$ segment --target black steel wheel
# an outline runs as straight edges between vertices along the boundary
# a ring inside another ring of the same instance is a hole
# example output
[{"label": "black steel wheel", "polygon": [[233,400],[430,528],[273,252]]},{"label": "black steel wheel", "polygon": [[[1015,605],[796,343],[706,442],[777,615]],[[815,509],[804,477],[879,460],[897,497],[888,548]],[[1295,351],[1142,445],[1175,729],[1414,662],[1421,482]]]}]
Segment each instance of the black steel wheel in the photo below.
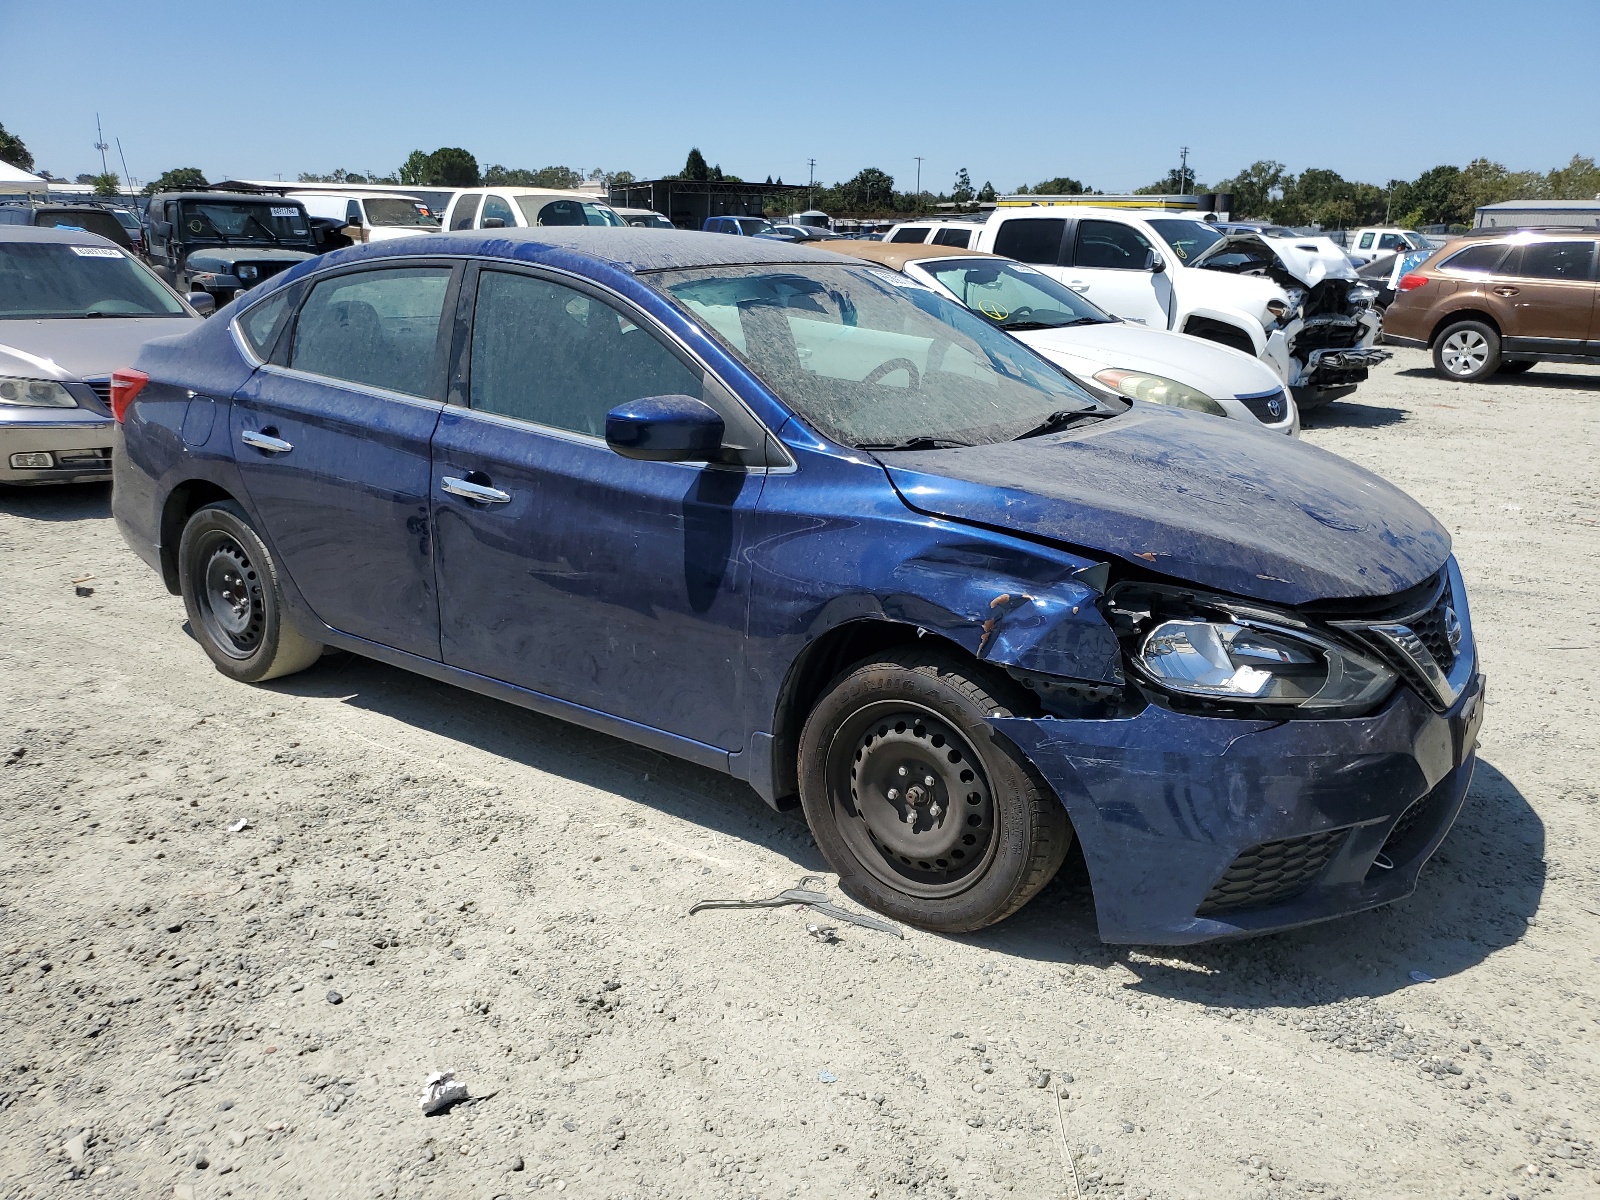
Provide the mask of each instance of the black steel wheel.
[{"label": "black steel wheel", "polygon": [[283,603],[275,563],[240,506],[230,501],[204,506],[188,518],[179,546],[179,581],[193,634],[220,671],[243,682],[259,682],[296,672],[311,665],[320,657],[323,646],[302,636],[283,620]]},{"label": "black steel wheel", "polygon": [[1026,711],[1026,696],[1008,679],[952,654],[906,651],[862,661],[837,677],[808,718],[801,737],[799,769],[802,806],[821,851],[839,875],[841,889],[864,905],[910,924],[943,932],[963,932],[992,924],[1020,908],[1053,876],[1070,844],[1071,832],[1064,808],[1027,760],[989,725],[988,718]]}]

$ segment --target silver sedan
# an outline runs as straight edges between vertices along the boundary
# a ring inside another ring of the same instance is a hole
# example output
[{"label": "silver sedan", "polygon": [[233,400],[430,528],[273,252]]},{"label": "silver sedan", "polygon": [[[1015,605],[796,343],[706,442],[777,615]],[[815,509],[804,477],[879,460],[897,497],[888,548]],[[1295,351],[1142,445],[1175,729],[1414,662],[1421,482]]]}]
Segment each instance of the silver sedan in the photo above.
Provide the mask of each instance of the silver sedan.
[{"label": "silver sedan", "polygon": [[0,484],[15,485],[109,481],[111,474],[111,373],[132,363],[141,345],[155,338],[188,331],[203,315],[135,259],[99,235],[70,229],[0,226]]}]

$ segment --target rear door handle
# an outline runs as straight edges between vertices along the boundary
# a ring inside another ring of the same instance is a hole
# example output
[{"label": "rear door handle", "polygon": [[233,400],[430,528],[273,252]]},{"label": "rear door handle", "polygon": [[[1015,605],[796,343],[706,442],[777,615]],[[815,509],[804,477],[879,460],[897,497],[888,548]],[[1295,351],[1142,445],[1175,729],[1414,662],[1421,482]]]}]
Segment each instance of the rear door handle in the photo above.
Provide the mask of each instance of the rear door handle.
[{"label": "rear door handle", "polygon": [[447,493],[482,503],[491,504],[508,503],[511,499],[510,494],[494,488],[474,483],[464,479],[452,477],[442,477],[440,487]]},{"label": "rear door handle", "polygon": [[250,430],[246,430],[241,433],[241,440],[244,444],[271,454],[280,454],[290,452],[294,446],[289,442],[267,434]]}]

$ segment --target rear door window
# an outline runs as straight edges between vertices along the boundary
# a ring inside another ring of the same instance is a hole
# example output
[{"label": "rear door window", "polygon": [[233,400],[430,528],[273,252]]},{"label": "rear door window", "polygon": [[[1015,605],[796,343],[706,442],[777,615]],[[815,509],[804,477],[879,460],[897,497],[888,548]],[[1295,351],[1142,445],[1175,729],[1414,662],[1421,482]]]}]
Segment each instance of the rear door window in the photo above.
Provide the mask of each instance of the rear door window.
[{"label": "rear door window", "polygon": [[437,390],[435,362],[438,353],[441,316],[453,269],[447,267],[399,267],[349,273],[316,283],[298,314],[289,364],[296,370],[412,396],[429,397]]},{"label": "rear door window", "polygon": [[1471,246],[1456,253],[1440,265],[1440,269],[1455,271],[1488,272],[1493,273],[1506,255],[1507,247],[1502,243],[1492,243]]},{"label": "rear door window", "polygon": [[453,231],[472,229],[480,199],[482,194],[469,193],[461,196],[456,200],[451,216],[449,228]]},{"label": "rear door window", "polygon": [[906,228],[897,231],[889,240],[893,243],[923,243],[927,236],[928,230],[924,228]]},{"label": "rear door window", "polygon": [[1061,245],[1066,228],[1066,220],[1062,218],[1018,218],[1004,221],[996,236],[994,253],[1028,263],[1054,266],[1060,265]]},{"label": "rear door window", "polygon": [[936,231],[933,238],[933,244],[968,248],[972,231],[965,229],[944,228]]},{"label": "rear door window", "polygon": [[1574,280],[1588,280],[1592,278],[1592,266],[1596,243],[1592,241],[1553,241],[1529,243],[1521,248],[1520,261],[1512,260],[1510,273],[1524,278]]},{"label": "rear door window", "polygon": [[1091,269],[1149,270],[1153,256],[1153,247],[1137,230],[1116,222],[1092,220],[1085,220],[1079,223],[1073,262],[1074,266]]}]

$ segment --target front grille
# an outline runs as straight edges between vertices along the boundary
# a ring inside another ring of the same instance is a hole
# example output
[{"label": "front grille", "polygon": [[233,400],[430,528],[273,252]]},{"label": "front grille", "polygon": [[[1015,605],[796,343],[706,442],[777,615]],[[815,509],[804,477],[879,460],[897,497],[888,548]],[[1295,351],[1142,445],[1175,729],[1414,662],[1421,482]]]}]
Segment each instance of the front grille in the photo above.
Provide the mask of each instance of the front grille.
[{"label": "front grille", "polygon": [[1237,398],[1262,423],[1275,424],[1282,422],[1285,418],[1287,407],[1283,390],[1256,396],[1241,396]]},{"label": "front grille", "polygon": [[1409,625],[1444,673],[1448,674],[1454,668],[1457,654],[1448,637],[1446,611],[1450,604],[1450,593],[1447,587],[1438,605],[1421,617],[1412,620]]},{"label": "front grille", "polygon": [[110,379],[84,380],[100,400],[108,406],[110,405],[112,384]]},{"label": "front grille", "polygon": [[1290,898],[1309,887],[1342,843],[1349,830],[1342,828],[1257,845],[1241,853],[1203,900],[1196,915],[1204,916],[1220,912],[1261,907]]},{"label": "front grille", "polygon": [[1316,350],[1356,348],[1363,334],[1362,326],[1354,318],[1336,317],[1315,317],[1306,321],[1296,338],[1292,349],[1295,356],[1303,358]]}]

